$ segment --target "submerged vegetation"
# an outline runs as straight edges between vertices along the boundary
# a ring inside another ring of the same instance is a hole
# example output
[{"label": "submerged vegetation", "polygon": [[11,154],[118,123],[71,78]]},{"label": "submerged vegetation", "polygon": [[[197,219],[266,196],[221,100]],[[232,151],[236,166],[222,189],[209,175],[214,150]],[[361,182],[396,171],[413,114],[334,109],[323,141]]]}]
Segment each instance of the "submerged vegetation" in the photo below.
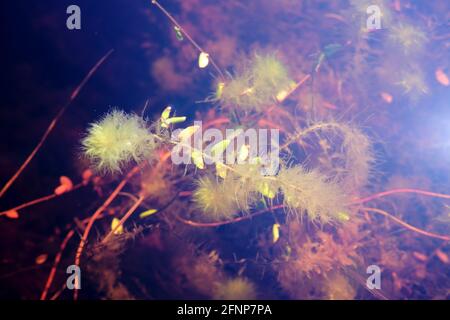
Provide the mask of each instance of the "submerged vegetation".
[{"label": "submerged vegetation", "polygon": [[97,123],[93,123],[89,129],[87,135],[82,142],[84,153],[92,164],[94,169],[102,173],[106,172],[113,173],[121,172],[123,166],[128,165],[131,160],[137,163],[149,158],[156,145],[155,139],[151,133],[149,133],[144,120],[138,116],[125,114],[123,111],[114,110]]},{"label": "submerged vegetation", "polygon": [[[190,61],[200,67],[187,76],[208,70],[215,76],[210,81],[213,92],[196,111],[195,119],[176,115],[173,107],[154,107],[156,114],[149,118],[115,109],[90,125],[81,141],[82,159],[88,161],[80,184],[67,186],[61,194],[91,185],[102,202],[69,227],[41,296],[43,300],[56,290],[55,270],[68,263],[85,268],[94,297],[117,299],[147,298],[252,299],[332,299],[449,298],[449,275],[435,270],[448,269],[449,231],[439,219],[433,224],[408,215],[408,210],[442,210],[442,202],[415,199],[429,198],[450,199],[449,195],[391,184],[391,189],[379,165],[387,161],[383,138],[367,125],[375,107],[405,100],[408,105],[430,92],[423,69],[423,48],[429,38],[421,27],[411,25],[397,1],[352,1],[342,10],[332,3],[328,8],[338,13],[328,13],[315,27],[302,15],[287,26],[281,20],[279,28],[287,37],[283,43],[270,28],[265,35],[274,42],[262,50],[257,45],[240,48],[228,55],[220,51],[220,45],[209,44],[216,52],[206,52],[167,11],[163,10],[176,32],[175,43],[188,53],[192,45],[199,59]],[[250,129],[279,129],[279,141],[268,140],[270,145],[279,149],[279,168],[270,174],[262,174],[268,165],[261,155],[252,154],[248,142],[239,134],[214,142],[208,152],[191,141],[198,131],[212,129],[224,134],[227,129]],[[358,22],[366,13],[366,4],[376,4],[382,8],[384,22],[390,24],[383,34],[367,30]],[[383,269],[382,290],[366,288],[367,269],[372,264]],[[292,41],[288,28],[301,28],[314,42],[304,44]],[[178,147],[187,150],[191,164],[172,163],[171,152]],[[71,256],[61,262],[61,255],[70,240],[76,244]],[[5,210],[2,215],[11,218],[28,205]],[[380,114],[371,125],[390,126]],[[284,6],[263,1],[270,8],[281,11]],[[84,294],[78,290],[66,291],[66,296]],[[331,29],[330,34],[313,31],[325,27]],[[189,124],[195,120],[203,121],[203,128]],[[385,71],[394,64],[399,66],[395,73]],[[152,1],[154,8],[165,9],[158,1]],[[234,162],[222,161],[226,153]],[[182,6],[186,16],[193,10]],[[318,15],[319,9],[304,8]],[[380,87],[375,93],[368,88]],[[81,240],[73,236],[79,231]]]},{"label": "submerged vegetation", "polygon": [[290,79],[286,67],[273,55],[261,55],[256,54],[248,61],[243,61],[241,66],[236,67],[236,74],[228,81],[222,84],[221,94],[219,98],[221,107],[230,108],[234,108],[239,111],[262,111],[269,105],[276,102],[276,99],[286,91],[294,84]]}]

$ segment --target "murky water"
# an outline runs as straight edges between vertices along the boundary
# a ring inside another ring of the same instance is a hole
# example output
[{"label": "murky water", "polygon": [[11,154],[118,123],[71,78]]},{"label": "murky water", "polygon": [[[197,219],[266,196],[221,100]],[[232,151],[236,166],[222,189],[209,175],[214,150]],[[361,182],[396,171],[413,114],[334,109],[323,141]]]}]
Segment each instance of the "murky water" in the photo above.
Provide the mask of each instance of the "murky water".
[{"label": "murky water", "polygon": [[[190,1],[132,2],[117,0],[104,3],[80,1],[70,11],[66,2],[2,3],[3,44],[0,130],[4,138],[1,148],[0,248],[0,297],[17,299],[70,299],[74,297],[88,299],[449,299],[450,179],[449,172],[450,30],[448,1],[375,0],[371,1]],[[278,169],[261,175],[262,159],[250,152],[254,146],[278,147]],[[70,264],[80,267],[83,290],[71,290],[65,271]],[[207,150],[216,143],[215,155],[230,151],[230,159],[242,159],[242,163],[216,163]],[[222,134],[222,138],[186,146],[181,137]],[[225,136],[226,129],[253,131],[258,138],[238,141],[239,135]],[[173,161],[174,146],[185,147],[189,164]],[[44,141],[17,176],[16,172],[39,141]],[[278,132],[262,144],[261,130]],[[59,252],[62,261],[54,265]],[[193,123],[200,120],[201,130]],[[54,118],[57,125],[48,127]]]}]

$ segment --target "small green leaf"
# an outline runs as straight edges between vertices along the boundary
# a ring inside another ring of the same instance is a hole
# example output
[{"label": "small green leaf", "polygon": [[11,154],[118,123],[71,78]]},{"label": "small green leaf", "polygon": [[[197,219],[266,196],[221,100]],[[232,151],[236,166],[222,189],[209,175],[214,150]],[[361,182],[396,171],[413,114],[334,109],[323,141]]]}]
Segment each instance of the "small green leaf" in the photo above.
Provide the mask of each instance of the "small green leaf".
[{"label": "small green leaf", "polygon": [[223,179],[225,179],[227,174],[227,168],[223,163],[217,162],[216,163],[216,175],[217,175]]},{"label": "small green leaf", "polygon": [[181,30],[178,26],[174,26],[174,30],[176,35],[176,37],[179,41],[183,41],[184,39],[183,34]]},{"label": "small green leaf", "polygon": [[171,111],[171,106],[167,106],[164,110],[161,115],[161,121],[164,121],[168,119],[170,115]]},{"label": "small green leaf", "polygon": [[205,52],[201,52],[199,55],[198,62],[198,67],[202,69],[207,67],[209,63],[209,54]]},{"label": "small green leaf", "polygon": [[204,166],[203,156],[202,152],[196,149],[193,149],[191,155],[193,161],[195,166],[200,169],[204,169],[205,165]]},{"label": "small green leaf", "polygon": [[314,67],[315,72],[317,72],[321,66],[324,61],[332,56],[337,52],[342,49],[342,45],[341,45],[337,43],[333,43],[325,46],[322,51],[318,54],[318,59]]},{"label": "small green leaf", "polygon": [[200,129],[200,126],[198,125],[195,125],[187,127],[180,132],[177,137],[179,140],[180,141],[186,141]]},{"label": "small green leaf", "polygon": [[350,220],[350,217],[348,213],[344,212],[340,211],[342,212],[338,212],[337,215],[338,220],[345,222]]},{"label": "small green leaf", "polygon": [[161,127],[166,128],[168,128],[167,119],[169,118],[171,111],[171,106],[167,106],[162,113],[160,118],[161,122]]},{"label": "small green leaf", "polygon": [[276,243],[278,240],[280,236],[280,225],[277,223],[275,223],[272,228],[272,231],[273,239],[272,243]]},{"label": "small green leaf", "polygon": [[333,55],[337,52],[342,49],[342,45],[338,43],[333,43],[326,45],[323,50],[323,51],[327,58]]},{"label": "small green leaf", "polygon": [[225,86],[225,83],[223,82],[219,82],[217,86],[216,95],[216,99],[220,99],[223,93],[223,90]]},{"label": "small green leaf", "polygon": [[119,226],[120,222],[120,220],[114,217],[111,223],[111,230],[114,231],[115,236],[116,235],[122,234],[124,230],[122,225]]},{"label": "small green leaf", "polygon": [[259,184],[258,189],[259,192],[264,196],[270,199],[272,199],[275,197],[276,193],[270,186],[268,182],[267,181],[263,181],[263,182]]},{"label": "small green leaf", "polygon": [[215,160],[226,150],[229,145],[231,141],[227,139],[220,141],[217,143],[212,147],[211,148],[211,155]]},{"label": "small green leaf", "polygon": [[150,209],[148,210],[143,212],[139,214],[140,219],[141,218],[145,218],[149,216],[154,214],[155,213],[159,211],[156,209]]},{"label": "small green leaf", "polygon": [[172,109],[171,106],[169,106],[165,108],[161,115],[160,119],[161,123],[161,127],[166,128],[168,128],[170,124],[174,124],[179,123],[186,121],[186,117],[175,117],[169,118]]},{"label": "small green leaf", "polygon": [[184,116],[180,117],[173,117],[166,120],[165,122],[167,125],[179,123],[186,121],[186,117]]}]

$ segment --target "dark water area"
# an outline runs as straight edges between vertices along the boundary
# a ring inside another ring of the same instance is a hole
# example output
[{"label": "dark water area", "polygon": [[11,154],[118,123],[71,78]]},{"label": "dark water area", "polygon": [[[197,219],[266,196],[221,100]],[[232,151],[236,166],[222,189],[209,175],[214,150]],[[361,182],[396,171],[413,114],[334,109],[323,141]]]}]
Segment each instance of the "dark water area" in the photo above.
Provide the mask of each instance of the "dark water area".
[{"label": "dark water area", "polygon": [[[197,119],[221,130],[232,128],[280,128],[281,145],[304,130],[325,122],[324,128],[288,144],[281,154],[286,167],[299,165],[324,175],[322,188],[299,206],[282,186],[275,186],[274,196],[259,188],[244,200],[259,198],[244,209],[240,196],[228,199],[234,184],[215,191],[218,184],[206,184],[202,194],[197,192],[207,179],[224,182],[214,165],[203,169],[199,165],[179,166],[166,162],[167,143],[152,152],[153,162],[131,178],[89,233],[80,264],[86,289],[79,292],[83,299],[244,299],[448,299],[450,295],[450,195],[450,23],[449,1],[368,0],[307,1],[293,0],[271,1],[163,1],[159,2],[183,29],[177,32],[174,23],[150,1],[65,1],[47,0],[43,1],[1,1],[0,8],[2,54],[1,58],[0,123],[0,183],[2,187],[23,163],[72,92],[101,57],[113,50],[70,104],[35,157],[0,199],[0,299],[39,299],[66,233],[73,231],[45,298],[73,299],[73,290],[59,290],[66,280],[65,268],[73,263],[88,220],[137,162],[126,163],[121,173],[96,172],[82,146],[90,124],[97,123],[113,109],[136,114],[163,140],[171,135],[157,124],[165,107],[172,106],[172,116],[187,116],[187,121],[169,128],[187,128]],[[68,176],[75,186],[90,167],[95,176],[79,189],[15,211],[20,205],[56,192],[61,176]],[[121,234],[106,244],[100,241],[112,230],[112,217],[121,218],[140,196],[145,197]],[[365,285],[368,265],[381,266],[382,290],[368,290]],[[66,9],[73,3],[81,8],[81,30],[68,30]],[[367,31],[367,6],[374,5],[381,9],[381,28]],[[207,68],[198,68],[198,45],[212,57]],[[398,192],[355,205],[346,204],[390,189]],[[334,203],[332,186],[335,182],[345,193],[346,201]],[[285,99],[278,99],[282,81],[293,89]],[[359,183],[366,164],[351,160],[351,151],[357,160],[368,164],[365,183]],[[328,224],[328,206],[341,221]],[[139,218],[139,213],[152,208],[159,210],[150,217]],[[233,96],[232,85],[252,86]],[[258,89],[257,74],[271,79]],[[355,132],[362,134],[350,146],[346,143]],[[228,209],[238,202],[236,214],[226,214]],[[306,200],[310,191],[293,195]],[[310,180],[305,172],[295,183]],[[320,178],[304,183],[306,190]],[[219,223],[211,228],[194,224]],[[261,70],[253,66],[263,60]],[[131,160],[148,158],[132,155]]]}]

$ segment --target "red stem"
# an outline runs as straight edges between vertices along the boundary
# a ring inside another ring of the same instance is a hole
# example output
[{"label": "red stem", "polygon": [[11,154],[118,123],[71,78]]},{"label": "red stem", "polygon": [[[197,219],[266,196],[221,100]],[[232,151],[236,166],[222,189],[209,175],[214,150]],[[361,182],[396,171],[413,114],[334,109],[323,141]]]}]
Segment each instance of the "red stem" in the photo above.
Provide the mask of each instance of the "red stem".
[{"label": "red stem", "polygon": [[69,240],[73,237],[74,233],[74,229],[71,229],[67,234],[60,246],[59,252],[56,256],[52,267],[43,291],[41,295],[40,300],[45,300],[47,296],[49,290],[54,279],[58,265],[59,265],[62,255],[62,254],[66,247]]},{"label": "red stem", "polygon": [[2,197],[15,181],[31,161],[47,139],[49,135],[56,125],[58,121],[63,115],[65,111],[70,105],[78,95],[83,87],[96,71],[100,66],[109,56],[114,50],[111,50],[103,56],[90,70],[80,83],[75,89],[72,93],[69,99],[63,107],[59,110],[57,114],[53,119],[36,146],[29,155],[17,171],[7,182],[3,187],[0,192],[0,198]]},{"label": "red stem", "polygon": [[[88,237],[89,233],[92,228],[95,221],[102,213],[112,202],[132,177],[140,171],[142,166],[136,166],[127,174],[123,180],[119,183],[115,189],[106,200],[94,213],[89,220],[88,224],[85,229],[81,239],[76,253],[75,260],[75,265],[79,267],[82,253]],[[78,291],[76,288],[74,291],[74,300],[76,300],[78,296]]]},{"label": "red stem", "polygon": [[84,183],[80,183],[76,185],[72,187],[72,189],[68,191],[58,195],[54,193],[43,197],[39,198],[33,200],[22,204],[11,209],[0,212],[0,216],[6,215],[8,212],[13,211],[17,211],[43,202],[48,201],[52,199],[66,194],[72,191],[74,191],[85,185]]},{"label": "red stem", "polygon": [[411,193],[418,194],[426,196],[435,197],[439,198],[450,199],[450,195],[437,193],[432,192],[418,189],[401,188],[403,189],[394,189],[378,193],[364,198],[356,199],[350,202],[349,205],[357,204],[361,204],[369,201],[383,197],[394,194],[403,193]]},{"label": "red stem", "polygon": [[285,205],[278,205],[265,209],[264,209],[255,213],[248,215],[236,218],[232,220],[224,221],[220,222],[202,223],[184,219],[178,216],[176,216],[177,219],[186,224],[191,226],[198,227],[217,227],[238,222],[249,219],[267,212],[270,211],[285,207],[283,206]]},{"label": "red stem", "polygon": [[389,218],[390,219],[408,229],[412,231],[428,237],[434,238],[446,241],[450,241],[450,237],[433,233],[420,229],[409,224],[394,216],[383,210],[375,208],[361,208],[364,210],[368,212],[374,212]]}]

